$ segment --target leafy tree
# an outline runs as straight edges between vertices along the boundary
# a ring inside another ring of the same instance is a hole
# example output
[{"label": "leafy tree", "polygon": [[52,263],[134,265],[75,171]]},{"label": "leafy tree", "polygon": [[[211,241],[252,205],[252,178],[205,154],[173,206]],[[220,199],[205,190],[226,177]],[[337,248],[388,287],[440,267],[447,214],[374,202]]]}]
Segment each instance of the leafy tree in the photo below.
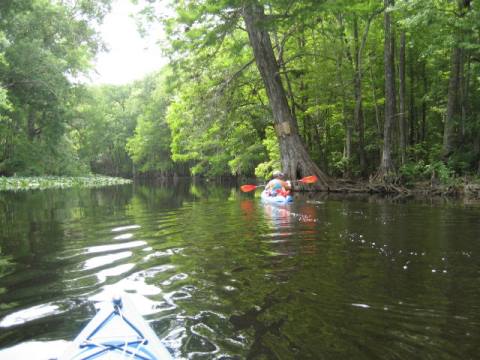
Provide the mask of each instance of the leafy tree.
[{"label": "leafy tree", "polygon": [[[177,59],[174,55],[173,70],[178,81],[176,82],[177,94],[169,108],[167,115],[167,120],[172,132],[172,159],[178,163],[189,164],[194,175],[203,174],[210,176],[239,175],[253,175],[256,164],[265,159],[266,154],[261,142],[265,126],[271,117],[264,104],[266,99],[257,75],[252,68],[253,60],[247,45],[246,33],[239,29],[233,29],[228,38],[223,38],[216,48],[204,45],[204,41],[209,44],[209,35],[203,39],[203,25],[197,24],[202,30],[197,31],[192,28],[186,38],[172,44],[180,52],[199,47],[198,51],[189,52],[189,57]],[[178,28],[170,29],[170,37],[176,37]],[[196,8],[189,9],[188,15],[196,13]],[[185,16],[179,8],[179,17]],[[181,18],[188,24],[190,20]]]},{"label": "leafy tree", "polygon": [[4,125],[2,131],[9,133],[11,140],[3,144],[3,156],[0,160],[0,171],[8,175],[14,172],[25,173],[64,173],[70,171],[56,162],[57,157],[65,154],[63,147],[70,143],[65,139],[68,105],[73,89],[71,78],[89,66],[89,61],[98,49],[100,44],[92,27],[92,23],[102,18],[109,6],[109,1],[83,1],[77,5],[46,0],[18,1],[5,0],[0,6],[2,16],[0,20],[0,29],[5,35],[3,50],[4,61],[0,62],[0,82],[7,93],[7,98],[11,104],[10,117],[12,122],[10,127]]},{"label": "leafy tree", "polygon": [[325,175],[311,159],[306,150],[298,133],[298,126],[295,119],[292,115],[279,74],[280,70],[274,54],[269,34],[261,24],[266,20],[263,6],[254,0],[251,4],[246,4],[241,11],[244,19],[256,62],[267,92],[270,104],[272,108],[275,127],[280,147],[282,167],[289,178],[294,179],[298,176],[304,176],[310,173],[318,176],[322,186],[328,186],[331,180]]},{"label": "leafy tree", "polygon": [[391,182],[395,172],[395,168],[393,163],[392,150],[392,141],[393,127],[395,126],[396,108],[395,69],[395,57],[394,53],[395,45],[393,25],[392,14],[390,9],[394,4],[394,0],[384,0],[384,4],[386,9],[384,13],[384,64],[385,86],[385,116],[382,155],[378,172],[376,176],[380,179],[389,182]]},{"label": "leafy tree", "polygon": [[133,135],[140,109],[135,105],[134,87],[126,86],[109,86],[91,87],[78,101],[75,113],[75,120],[72,124],[72,135],[76,140],[76,145],[81,159],[88,164],[91,170],[98,173],[117,176],[129,176],[132,172],[132,163],[126,152],[126,145],[129,137]]},{"label": "leafy tree", "polygon": [[174,169],[170,148],[171,140],[170,130],[165,118],[167,108],[170,102],[170,97],[166,92],[167,88],[166,83],[166,74],[160,73],[159,75],[147,80],[152,82],[152,89],[149,90],[145,99],[138,97],[137,102],[137,106],[143,110],[137,119],[134,137],[129,138],[126,146],[128,153],[136,167],[136,171],[140,173],[152,173],[164,175],[168,175],[172,173]]}]

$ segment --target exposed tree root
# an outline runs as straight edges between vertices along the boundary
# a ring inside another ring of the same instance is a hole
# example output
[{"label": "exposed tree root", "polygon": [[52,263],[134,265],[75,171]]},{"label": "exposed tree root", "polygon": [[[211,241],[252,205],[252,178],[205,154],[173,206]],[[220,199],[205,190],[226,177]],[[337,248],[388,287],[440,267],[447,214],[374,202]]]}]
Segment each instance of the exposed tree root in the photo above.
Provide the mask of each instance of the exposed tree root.
[{"label": "exposed tree root", "polygon": [[295,185],[293,190],[301,192],[316,192],[354,194],[361,194],[396,195],[400,197],[421,196],[430,196],[459,197],[464,196],[473,199],[480,199],[480,184],[461,184],[453,186],[431,184],[432,182],[418,183],[408,188],[398,183],[360,182],[355,182],[343,180],[338,180],[335,184],[328,187],[305,185]]}]

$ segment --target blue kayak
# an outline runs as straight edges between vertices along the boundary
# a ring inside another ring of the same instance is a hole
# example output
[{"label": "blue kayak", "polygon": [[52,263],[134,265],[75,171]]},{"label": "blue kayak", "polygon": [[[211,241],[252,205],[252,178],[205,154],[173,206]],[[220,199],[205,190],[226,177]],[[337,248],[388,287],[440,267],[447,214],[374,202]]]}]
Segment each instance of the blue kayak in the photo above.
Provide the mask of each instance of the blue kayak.
[{"label": "blue kayak", "polygon": [[136,311],[125,295],[111,301],[103,303],[101,309],[80,333],[59,360],[115,359],[157,360],[172,359],[171,355],[146,322]]},{"label": "blue kayak", "polygon": [[263,202],[271,204],[287,204],[293,202],[293,197],[292,195],[282,196],[284,195],[280,195],[270,196],[268,192],[264,190],[261,194],[261,198]]}]

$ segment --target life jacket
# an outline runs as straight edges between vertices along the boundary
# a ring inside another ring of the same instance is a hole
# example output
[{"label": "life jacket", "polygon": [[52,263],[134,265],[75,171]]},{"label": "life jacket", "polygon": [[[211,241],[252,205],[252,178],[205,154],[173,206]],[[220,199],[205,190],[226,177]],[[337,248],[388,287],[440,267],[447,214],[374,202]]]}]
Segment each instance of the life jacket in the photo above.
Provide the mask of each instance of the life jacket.
[{"label": "life jacket", "polygon": [[282,185],[281,181],[277,179],[273,179],[272,182],[272,184],[271,191],[276,193],[277,192],[281,190],[283,186]]},{"label": "life jacket", "polygon": [[271,182],[272,185],[270,189],[270,196],[274,196],[279,195],[286,196],[291,193],[290,192],[290,191],[284,189],[281,181],[277,179],[273,179]]}]

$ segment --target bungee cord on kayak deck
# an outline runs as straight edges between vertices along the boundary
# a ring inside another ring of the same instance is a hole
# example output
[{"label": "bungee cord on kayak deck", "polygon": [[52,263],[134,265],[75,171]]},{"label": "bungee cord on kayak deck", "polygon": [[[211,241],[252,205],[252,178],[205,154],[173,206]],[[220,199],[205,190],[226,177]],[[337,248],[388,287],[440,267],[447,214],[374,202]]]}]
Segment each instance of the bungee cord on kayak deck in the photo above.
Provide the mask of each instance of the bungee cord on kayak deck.
[{"label": "bungee cord on kayak deck", "polygon": [[[142,346],[148,342],[148,341],[144,336],[124,315],[122,311],[122,307],[121,298],[113,300],[113,310],[106,319],[105,318],[80,346],[80,348],[90,347],[93,348],[97,347],[103,349],[95,354],[88,355],[84,360],[97,356],[106,351],[111,351],[120,350],[123,357],[126,354],[133,359],[138,358],[144,360],[155,360],[155,358],[140,356],[138,352]],[[123,345],[120,345],[122,340],[110,341],[103,342],[93,339],[96,333],[114,316],[118,316],[138,334],[138,337],[130,341],[124,339]],[[136,346],[134,352],[128,349],[133,346]]]},{"label": "bungee cord on kayak deck", "polygon": [[112,359],[165,360],[171,359],[170,355],[142,317],[135,313],[132,306],[125,302],[125,297],[118,296],[107,303],[103,304],[103,307],[78,336],[61,360],[85,360],[106,358],[107,359]]}]

